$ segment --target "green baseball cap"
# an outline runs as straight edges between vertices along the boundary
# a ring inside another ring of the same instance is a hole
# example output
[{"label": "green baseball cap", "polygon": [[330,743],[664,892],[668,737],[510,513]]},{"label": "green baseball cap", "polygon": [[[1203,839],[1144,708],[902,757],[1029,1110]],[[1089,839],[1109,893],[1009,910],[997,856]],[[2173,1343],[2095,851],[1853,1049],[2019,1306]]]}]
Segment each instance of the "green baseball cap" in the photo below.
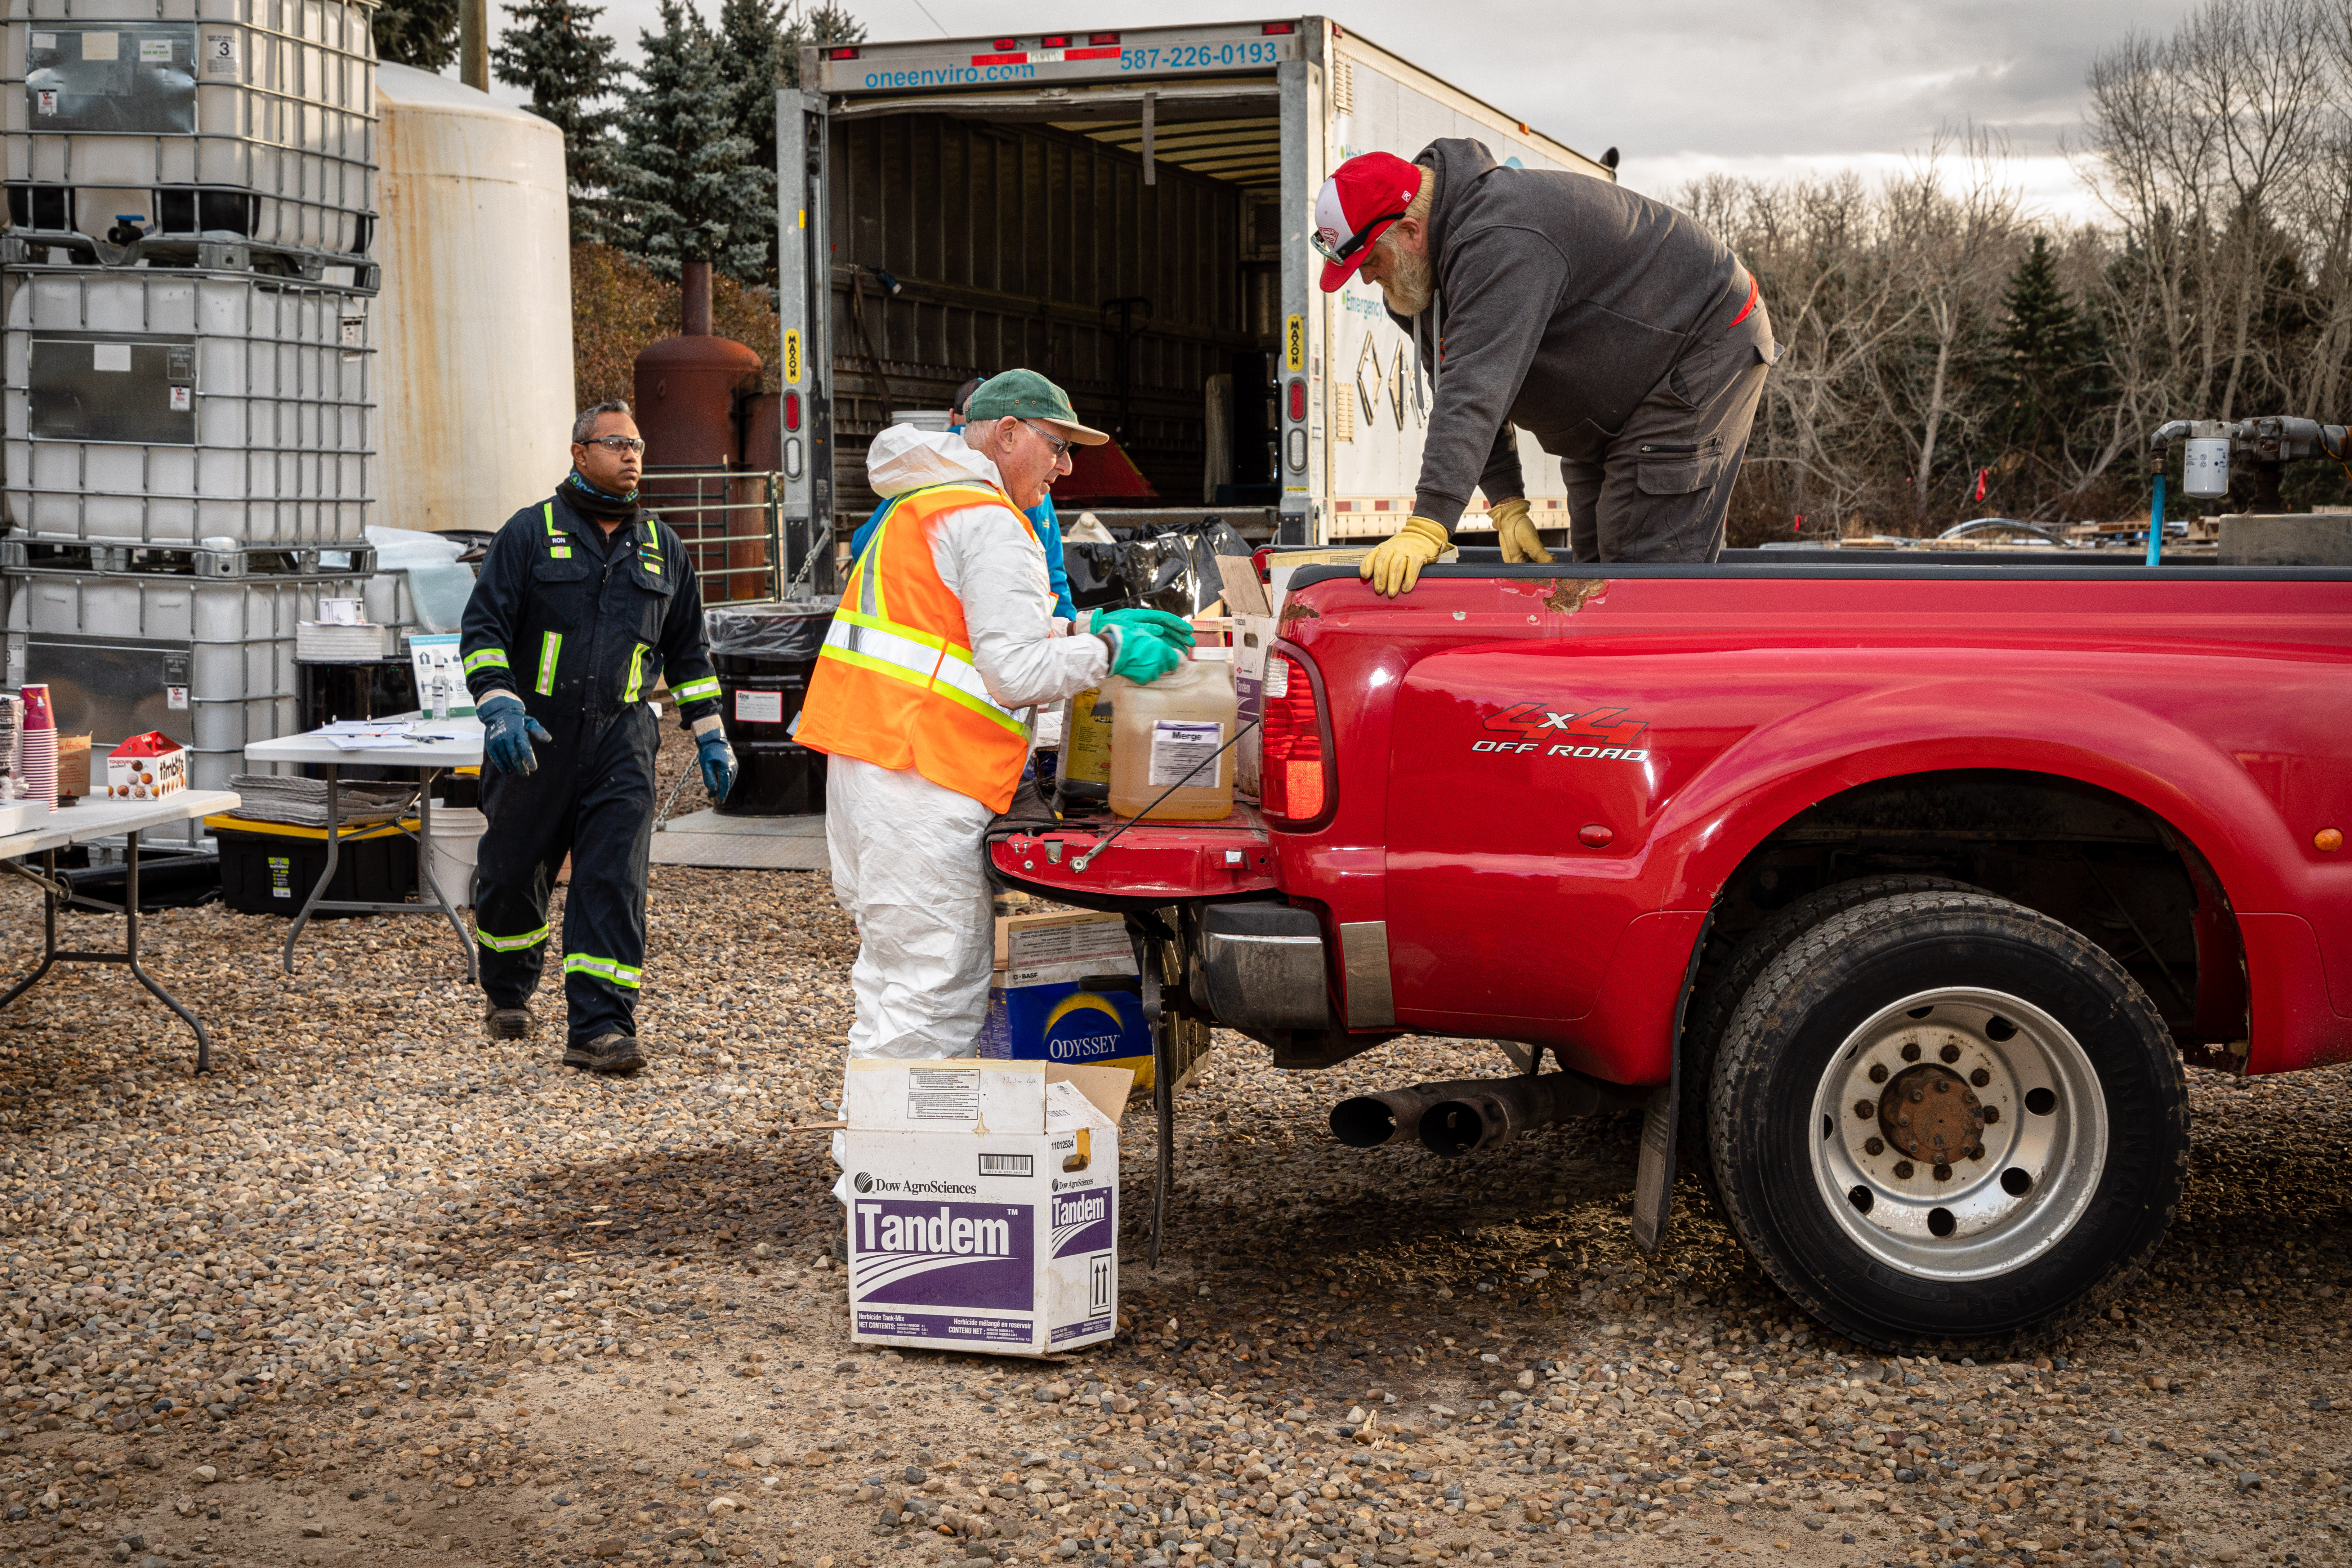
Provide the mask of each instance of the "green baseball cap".
[{"label": "green baseball cap", "polygon": [[1105,445],[1111,437],[1079,422],[1065,392],[1038,373],[1024,369],[1002,372],[986,379],[966,405],[967,419],[981,423],[1007,416],[1043,420],[1065,428],[1070,439],[1087,446]]}]

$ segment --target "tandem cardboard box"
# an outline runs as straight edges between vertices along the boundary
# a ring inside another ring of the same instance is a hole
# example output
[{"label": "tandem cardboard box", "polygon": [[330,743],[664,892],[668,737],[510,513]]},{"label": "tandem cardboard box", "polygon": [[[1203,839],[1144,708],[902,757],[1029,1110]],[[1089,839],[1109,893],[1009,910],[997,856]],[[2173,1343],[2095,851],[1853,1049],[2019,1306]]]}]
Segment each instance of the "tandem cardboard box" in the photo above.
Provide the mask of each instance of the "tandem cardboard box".
[{"label": "tandem cardboard box", "polygon": [[852,1334],[856,1342],[1038,1356],[1111,1339],[1117,1327],[1118,1164],[1117,1112],[1129,1095],[1129,1075],[1115,1068],[1051,1068],[1045,1061],[948,1060],[851,1060],[844,1109]]}]

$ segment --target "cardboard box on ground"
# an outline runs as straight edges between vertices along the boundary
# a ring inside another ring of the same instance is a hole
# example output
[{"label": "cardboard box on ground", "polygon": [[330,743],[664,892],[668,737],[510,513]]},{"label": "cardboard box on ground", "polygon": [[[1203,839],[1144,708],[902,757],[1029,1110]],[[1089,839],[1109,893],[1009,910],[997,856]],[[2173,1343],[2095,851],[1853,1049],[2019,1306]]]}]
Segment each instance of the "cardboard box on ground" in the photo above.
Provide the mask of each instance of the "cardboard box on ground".
[{"label": "cardboard box on ground", "polygon": [[1055,1066],[1039,1060],[858,1060],[848,1063],[844,1107],[852,1334],[856,1342],[1041,1356],[1108,1340],[1118,1328],[1118,1114],[1129,1093],[1132,1075],[1121,1068]]},{"label": "cardboard box on ground", "polygon": [[975,1054],[982,1058],[1118,1068],[1131,1070],[1138,1089],[1151,1088],[1152,1050],[1149,1023],[1143,1016],[1133,948],[1121,916],[1076,912],[1003,917],[995,922],[995,970]]}]

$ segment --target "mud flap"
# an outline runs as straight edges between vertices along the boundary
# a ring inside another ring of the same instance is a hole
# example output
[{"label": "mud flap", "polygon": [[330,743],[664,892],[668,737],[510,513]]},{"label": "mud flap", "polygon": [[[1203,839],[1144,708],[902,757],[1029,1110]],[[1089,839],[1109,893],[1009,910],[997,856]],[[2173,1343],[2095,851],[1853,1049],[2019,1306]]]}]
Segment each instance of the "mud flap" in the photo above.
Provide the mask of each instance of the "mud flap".
[{"label": "mud flap", "polygon": [[1675,1163],[1682,1054],[1680,1047],[1686,1015],[1714,916],[1711,908],[1694,942],[1673,1020],[1669,1046],[1670,1071],[1668,1081],[1654,1089],[1645,1110],[1640,1147],[1632,1221],[1634,1240],[1643,1252],[1654,1254],[1664,1243],[1671,1215]]}]

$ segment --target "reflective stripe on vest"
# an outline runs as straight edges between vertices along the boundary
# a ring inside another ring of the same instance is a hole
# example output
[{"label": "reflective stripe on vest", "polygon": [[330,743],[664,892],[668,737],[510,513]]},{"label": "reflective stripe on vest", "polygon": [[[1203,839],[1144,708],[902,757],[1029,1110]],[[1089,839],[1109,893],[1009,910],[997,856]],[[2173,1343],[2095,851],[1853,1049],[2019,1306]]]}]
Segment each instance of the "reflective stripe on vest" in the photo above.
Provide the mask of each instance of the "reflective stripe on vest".
[{"label": "reflective stripe on vest", "polygon": [[465,657],[462,663],[462,672],[468,675],[483,668],[509,668],[509,657],[502,647],[488,647]]},{"label": "reflective stripe on vest", "polygon": [[556,559],[569,559],[572,553],[571,538],[558,527],[553,517],[553,502],[551,499],[542,504],[543,520],[547,536],[547,542],[551,557]]},{"label": "reflective stripe on vest", "polygon": [[644,679],[644,657],[647,649],[646,645],[638,643],[633,646],[630,660],[628,680],[624,698],[625,703],[639,701]]},{"label": "reflective stripe on vest", "polygon": [[722,695],[719,682],[714,678],[707,677],[687,681],[672,689],[672,696],[682,704],[706,700],[716,700]]},{"label": "reflective stripe on vest", "polygon": [[550,631],[543,633],[538,669],[534,685],[535,691],[541,695],[551,695],[555,680],[562,638],[562,633]]},{"label": "reflective stripe on vest", "polygon": [[477,928],[476,935],[478,943],[483,947],[499,952],[521,951],[545,942],[550,929],[543,925],[536,930],[520,935],[502,937],[490,934]]},{"label": "reflective stripe on vest", "polygon": [[972,659],[961,605],[940,577],[931,554],[931,523],[939,515],[976,506],[1003,506],[1034,536],[1034,527],[993,487],[959,481],[894,497],[856,562],[819,655],[795,738],[801,744],[921,775],[1000,811],[1009,805],[1029,743],[1029,729],[1014,712],[993,700]]}]

